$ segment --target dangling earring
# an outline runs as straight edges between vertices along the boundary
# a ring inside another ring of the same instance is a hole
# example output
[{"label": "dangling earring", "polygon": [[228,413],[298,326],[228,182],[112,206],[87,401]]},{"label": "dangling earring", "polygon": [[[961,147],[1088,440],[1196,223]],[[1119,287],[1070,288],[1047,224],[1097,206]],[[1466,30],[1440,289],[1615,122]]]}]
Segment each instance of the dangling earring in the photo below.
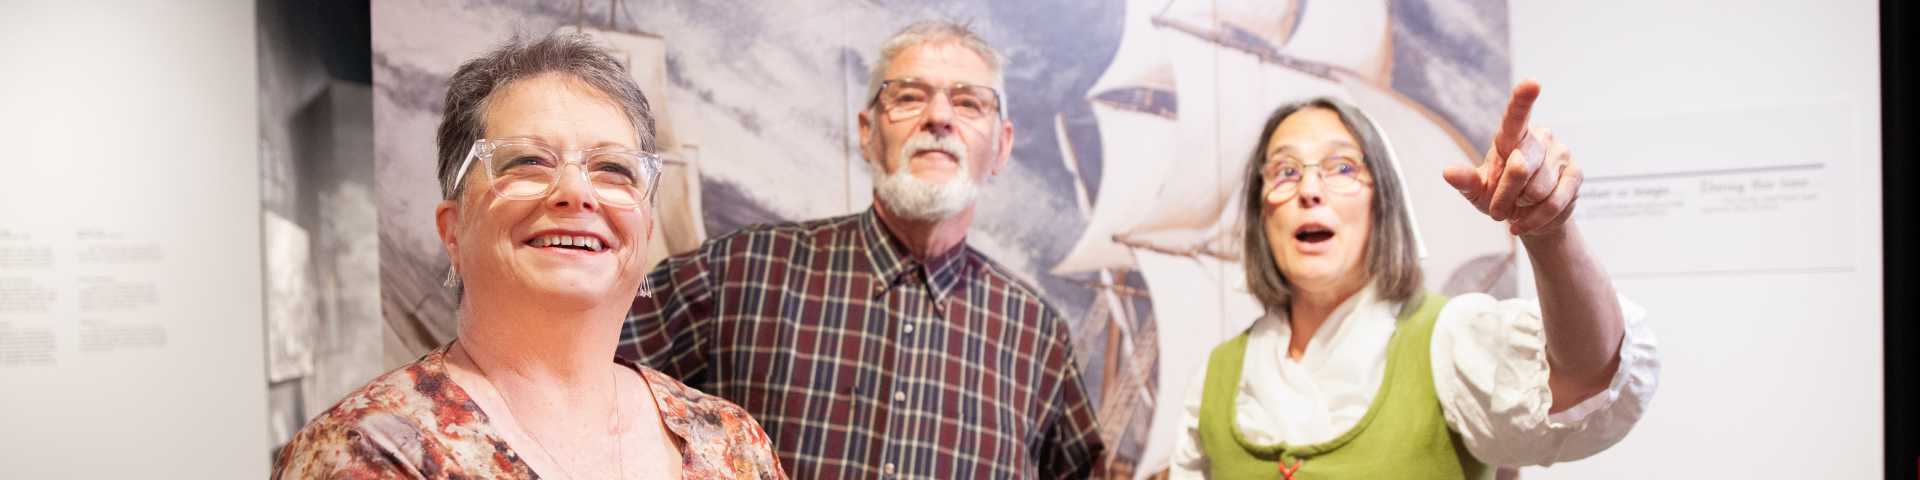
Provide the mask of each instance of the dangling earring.
[{"label": "dangling earring", "polygon": [[642,282],[637,293],[637,297],[651,297],[653,296],[651,281],[651,275],[643,276]]},{"label": "dangling earring", "polygon": [[445,279],[443,285],[450,288],[458,287],[460,284],[460,279],[457,273],[457,267],[450,265]]}]

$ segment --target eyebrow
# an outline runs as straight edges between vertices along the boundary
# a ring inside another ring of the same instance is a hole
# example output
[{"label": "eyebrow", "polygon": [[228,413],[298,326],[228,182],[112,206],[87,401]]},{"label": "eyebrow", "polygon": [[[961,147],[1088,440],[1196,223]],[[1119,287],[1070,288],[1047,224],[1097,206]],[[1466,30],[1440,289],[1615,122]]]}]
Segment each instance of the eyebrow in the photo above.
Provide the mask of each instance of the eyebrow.
[{"label": "eyebrow", "polygon": [[[1292,144],[1279,144],[1269,149],[1265,156],[1270,158],[1280,154],[1287,153],[1295,149]],[[1346,148],[1357,150],[1362,150],[1356,143],[1343,140],[1332,140],[1327,142],[1334,150]]]},{"label": "eyebrow", "polygon": [[611,147],[616,147],[634,150],[639,150],[638,146],[630,146],[614,141],[602,141],[594,145],[583,150],[590,150]]},{"label": "eyebrow", "polygon": [[[638,151],[641,149],[636,146],[630,146],[617,141],[607,140],[603,140],[599,142],[578,150],[592,150],[610,147],[616,147],[629,149]],[[560,148],[557,143],[541,135],[512,135],[497,138],[521,139],[534,141],[557,148]]]}]

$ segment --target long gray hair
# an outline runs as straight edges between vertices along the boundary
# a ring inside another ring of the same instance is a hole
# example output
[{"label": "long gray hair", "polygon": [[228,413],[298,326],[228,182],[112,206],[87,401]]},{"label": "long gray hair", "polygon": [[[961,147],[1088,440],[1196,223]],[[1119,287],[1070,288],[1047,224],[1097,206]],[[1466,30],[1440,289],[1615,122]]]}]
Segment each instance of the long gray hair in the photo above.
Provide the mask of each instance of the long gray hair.
[{"label": "long gray hair", "polygon": [[487,107],[495,94],[514,82],[545,74],[561,74],[579,80],[605,95],[628,116],[634,128],[638,147],[645,152],[655,152],[655,124],[648,100],[632,79],[624,64],[608,53],[589,35],[561,30],[536,38],[527,38],[516,35],[498,47],[461,65],[449,81],[442,121],[437,132],[438,158],[438,174],[444,199],[457,199],[462,192],[462,186],[453,184],[458,170],[475,141],[485,136]]},{"label": "long gray hair", "polygon": [[1279,107],[1266,121],[1246,169],[1245,202],[1242,220],[1244,231],[1242,261],[1249,289],[1269,312],[1282,311],[1290,305],[1291,285],[1279,269],[1264,227],[1264,179],[1260,172],[1266,161],[1266,153],[1273,133],[1287,117],[1304,110],[1323,109],[1335,112],[1361,147],[1364,166],[1373,178],[1369,235],[1365,255],[1365,269],[1384,299],[1400,302],[1413,298],[1421,289],[1422,275],[1403,185],[1394,168],[1386,145],[1374,124],[1354,106],[1330,97],[1319,97]]}]

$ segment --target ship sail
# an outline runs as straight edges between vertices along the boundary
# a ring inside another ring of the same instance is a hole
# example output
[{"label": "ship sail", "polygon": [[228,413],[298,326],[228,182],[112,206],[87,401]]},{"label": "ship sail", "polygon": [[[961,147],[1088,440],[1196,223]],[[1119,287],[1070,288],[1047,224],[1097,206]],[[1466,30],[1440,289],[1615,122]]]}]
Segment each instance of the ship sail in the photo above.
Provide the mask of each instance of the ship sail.
[{"label": "ship sail", "polygon": [[1155,199],[1151,193],[1159,190],[1165,179],[1158,174],[1169,159],[1177,157],[1177,145],[1167,133],[1178,129],[1174,76],[1162,33],[1148,22],[1149,16],[1163,8],[1166,0],[1130,0],[1120,44],[1114,59],[1086,95],[1101,133],[1102,167],[1098,192],[1086,229],[1066,256],[1050,272],[1061,275],[1136,266],[1130,249],[1111,240],[1116,232],[1135,230],[1139,212],[1150,208]]}]

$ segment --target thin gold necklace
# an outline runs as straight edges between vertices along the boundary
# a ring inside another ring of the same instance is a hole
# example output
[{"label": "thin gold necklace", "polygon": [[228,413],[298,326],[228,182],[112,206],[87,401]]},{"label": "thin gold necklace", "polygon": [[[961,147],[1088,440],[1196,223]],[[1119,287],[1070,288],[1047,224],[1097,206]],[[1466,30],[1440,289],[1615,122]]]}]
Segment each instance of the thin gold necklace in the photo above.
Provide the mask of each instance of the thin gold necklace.
[{"label": "thin gold necklace", "polygon": [[[609,415],[609,425],[613,427],[617,470],[616,475],[624,477],[624,446],[619,434],[619,399],[618,372],[615,370],[613,380],[613,402]],[[519,418],[505,392],[472,356],[463,345],[462,353],[466,355],[500,397],[517,424]],[[523,424],[521,428],[534,443],[565,475],[567,480],[573,480],[577,478],[561,461],[546,448],[544,444],[532,430]]]}]

